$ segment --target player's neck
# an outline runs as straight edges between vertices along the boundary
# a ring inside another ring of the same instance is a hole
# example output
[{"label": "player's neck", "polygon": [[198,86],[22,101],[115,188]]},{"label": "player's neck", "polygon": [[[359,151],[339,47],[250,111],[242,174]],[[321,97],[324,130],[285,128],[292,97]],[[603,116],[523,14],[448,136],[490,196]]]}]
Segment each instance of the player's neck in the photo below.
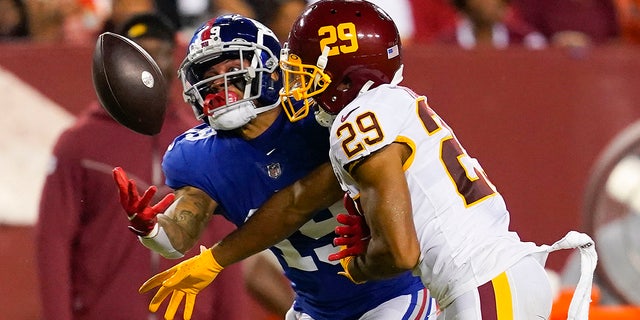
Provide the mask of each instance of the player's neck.
[{"label": "player's neck", "polygon": [[257,117],[239,129],[239,134],[246,140],[250,140],[255,138],[259,136],[267,130],[274,122],[278,117],[282,109],[278,107],[273,109],[266,111],[257,115]]}]

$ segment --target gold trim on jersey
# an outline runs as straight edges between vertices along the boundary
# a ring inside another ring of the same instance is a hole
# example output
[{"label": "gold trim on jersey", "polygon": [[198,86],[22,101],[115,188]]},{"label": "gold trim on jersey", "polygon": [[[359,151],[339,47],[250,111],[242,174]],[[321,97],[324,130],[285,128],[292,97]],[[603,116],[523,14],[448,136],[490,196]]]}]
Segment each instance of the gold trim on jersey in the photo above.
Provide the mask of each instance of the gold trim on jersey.
[{"label": "gold trim on jersey", "polygon": [[512,300],[512,296],[510,286],[506,272],[502,272],[501,274],[496,277],[492,280],[493,285],[495,294],[497,319],[504,320],[511,320],[514,318],[513,311]]},{"label": "gold trim on jersey", "polygon": [[409,138],[405,136],[398,136],[394,142],[396,142],[401,143],[406,145],[411,149],[411,153],[408,159],[403,163],[403,168],[402,166],[403,171],[405,171],[409,169],[409,168],[412,164],[415,158],[416,152],[416,145],[414,141]]}]

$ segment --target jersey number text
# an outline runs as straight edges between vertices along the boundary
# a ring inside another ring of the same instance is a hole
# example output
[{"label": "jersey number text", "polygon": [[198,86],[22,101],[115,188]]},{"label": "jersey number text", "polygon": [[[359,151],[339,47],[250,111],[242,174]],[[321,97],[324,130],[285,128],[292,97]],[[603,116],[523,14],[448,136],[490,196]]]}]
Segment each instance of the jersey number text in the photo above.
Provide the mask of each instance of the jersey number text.
[{"label": "jersey number text", "polygon": [[[345,54],[357,51],[359,49],[356,29],[354,24],[350,22],[344,22],[346,23],[341,23],[336,26],[331,25],[320,27],[318,30],[318,36],[326,36],[319,41],[321,53],[325,46],[330,47],[330,50],[328,56],[333,56],[341,53]],[[336,46],[332,46],[339,40],[344,41],[348,41],[348,44]]]}]

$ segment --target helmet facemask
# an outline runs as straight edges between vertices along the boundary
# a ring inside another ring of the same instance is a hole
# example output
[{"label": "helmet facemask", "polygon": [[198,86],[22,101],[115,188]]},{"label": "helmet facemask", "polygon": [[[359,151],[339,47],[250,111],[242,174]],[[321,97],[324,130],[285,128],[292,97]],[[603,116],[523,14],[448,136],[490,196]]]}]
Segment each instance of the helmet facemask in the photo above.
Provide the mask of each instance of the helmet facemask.
[{"label": "helmet facemask", "polygon": [[[283,86],[280,94],[283,107],[291,122],[295,122],[307,116],[313,104],[312,97],[322,93],[331,83],[331,77],[323,71],[327,64],[328,46],[318,58],[317,65],[303,64],[297,55],[290,54],[287,43],[285,43],[280,56],[280,66],[284,77]],[[291,98],[297,101],[303,101],[303,104],[294,103]]]}]

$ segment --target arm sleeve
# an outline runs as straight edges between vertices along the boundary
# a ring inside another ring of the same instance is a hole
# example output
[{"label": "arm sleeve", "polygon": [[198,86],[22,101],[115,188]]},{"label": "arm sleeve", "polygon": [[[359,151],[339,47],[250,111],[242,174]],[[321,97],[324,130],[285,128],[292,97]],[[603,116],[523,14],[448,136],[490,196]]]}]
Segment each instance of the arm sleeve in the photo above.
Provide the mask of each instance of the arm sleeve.
[{"label": "arm sleeve", "polygon": [[36,225],[36,236],[37,264],[40,287],[40,296],[43,309],[42,311],[43,319],[72,319],[72,307],[73,303],[71,282],[72,271],[71,254],[75,234],[82,214],[82,171],[78,160],[73,157],[74,151],[63,142],[59,141],[54,150],[49,169],[41,195],[38,221]]}]

